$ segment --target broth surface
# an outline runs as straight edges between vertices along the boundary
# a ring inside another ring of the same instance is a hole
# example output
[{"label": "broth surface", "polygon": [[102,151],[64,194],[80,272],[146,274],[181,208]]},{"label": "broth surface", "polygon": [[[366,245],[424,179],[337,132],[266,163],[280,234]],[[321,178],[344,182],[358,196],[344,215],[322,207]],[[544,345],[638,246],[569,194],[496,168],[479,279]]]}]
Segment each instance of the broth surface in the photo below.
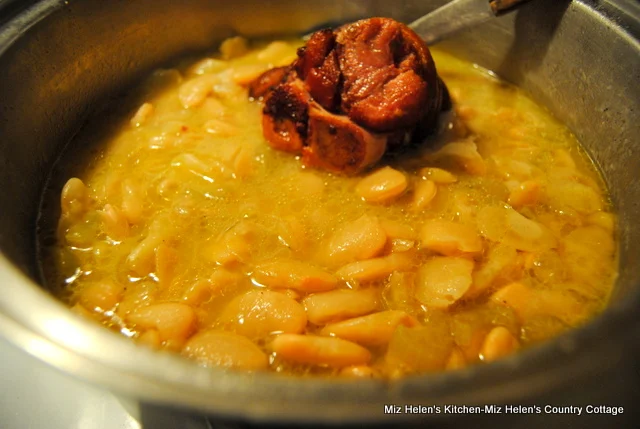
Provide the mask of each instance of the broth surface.
[{"label": "broth surface", "polygon": [[440,131],[421,147],[384,159],[373,171],[351,178],[303,167],[296,157],[270,149],[262,137],[259,100],[248,100],[245,85],[265,69],[290,63],[301,41],[280,41],[248,47],[241,38],[224,41],[219,54],[158,71],[128,95],[110,102],[102,114],[83,129],[56,167],[43,200],[39,236],[43,275],[48,285],[77,312],[150,347],[179,352],[206,365],[290,373],[393,378],[408,374],[453,369],[499,358],[578,326],[601,311],[607,302],[616,274],[615,223],[602,182],[573,135],[517,88],[503,82],[485,70],[433,49],[438,72],[451,92],[455,110],[441,117]]}]

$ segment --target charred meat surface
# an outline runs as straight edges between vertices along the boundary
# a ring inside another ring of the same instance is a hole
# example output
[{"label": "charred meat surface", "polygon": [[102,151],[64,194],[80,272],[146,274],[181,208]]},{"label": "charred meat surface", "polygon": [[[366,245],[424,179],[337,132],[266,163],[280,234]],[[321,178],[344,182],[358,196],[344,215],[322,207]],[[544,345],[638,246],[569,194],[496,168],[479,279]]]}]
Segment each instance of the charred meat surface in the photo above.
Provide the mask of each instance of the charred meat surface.
[{"label": "charred meat surface", "polygon": [[265,105],[262,118],[263,134],[272,147],[281,150],[296,153],[300,153],[306,142],[308,123],[308,116],[309,104],[314,101],[304,87],[304,84],[291,73],[286,76],[286,80],[267,93],[265,97]]},{"label": "charred meat surface", "polygon": [[291,66],[267,71],[250,84],[250,97],[264,98],[263,121],[263,134],[273,148],[302,155],[304,164],[343,174],[355,174],[378,162],[386,151],[417,141],[433,131],[439,112],[450,107],[447,89],[437,74],[436,67],[426,44],[406,25],[387,18],[371,18],[346,25],[335,30],[327,29],[318,31],[311,36],[306,45],[298,50],[298,57]]}]

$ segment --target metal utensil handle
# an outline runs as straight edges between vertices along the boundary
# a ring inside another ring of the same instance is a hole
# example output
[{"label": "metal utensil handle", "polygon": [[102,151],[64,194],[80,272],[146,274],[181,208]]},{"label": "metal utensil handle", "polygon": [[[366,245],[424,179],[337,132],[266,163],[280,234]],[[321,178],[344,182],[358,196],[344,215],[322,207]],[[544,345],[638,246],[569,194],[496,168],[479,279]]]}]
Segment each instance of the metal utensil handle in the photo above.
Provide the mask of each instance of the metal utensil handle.
[{"label": "metal utensil handle", "polygon": [[512,10],[531,0],[491,0],[490,3],[491,8],[496,16],[499,16]]}]

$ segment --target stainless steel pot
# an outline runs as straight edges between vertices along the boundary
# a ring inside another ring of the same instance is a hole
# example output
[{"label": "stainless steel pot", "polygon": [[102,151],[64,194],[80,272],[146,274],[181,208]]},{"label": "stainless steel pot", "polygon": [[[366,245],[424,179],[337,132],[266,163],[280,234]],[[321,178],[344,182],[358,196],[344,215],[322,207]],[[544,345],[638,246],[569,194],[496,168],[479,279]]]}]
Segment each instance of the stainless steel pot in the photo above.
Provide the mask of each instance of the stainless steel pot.
[{"label": "stainless steel pot", "polygon": [[[142,0],[82,1],[45,0],[28,2],[0,1],[0,283],[0,333],[25,351],[64,371],[146,402],[256,422],[393,422],[443,418],[460,422],[454,415],[384,415],[384,404],[534,404],[574,405],[592,403],[626,406],[621,423],[639,418],[633,408],[639,399],[640,279],[640,80],[640,6],[635,0],[538,0],[527,4],[517,13],[462,34],[443,46],[525,88],[575,132],[606,178],[620,222],[620,273],[610,308],[604,314],[581,329],[495,364],[478,366],[463,371],[412,378],[395,383],[304,380],[266,374],[233,373],[203,368],[168,354],[154,353],[72,314],[39,285],[35,252],[35,227],[39,198],[47,173],[65,145],[95,106],[125,88],[146,72],[183,52],[203,50],[235,32],[251,36],[304,32],[321,24],[375,15],[389,16],[408,22],[446,1],[411,0],[396,2],[364,0],[309,2],[287,1]],[[583,427],[598,420],[583,420]]]}]

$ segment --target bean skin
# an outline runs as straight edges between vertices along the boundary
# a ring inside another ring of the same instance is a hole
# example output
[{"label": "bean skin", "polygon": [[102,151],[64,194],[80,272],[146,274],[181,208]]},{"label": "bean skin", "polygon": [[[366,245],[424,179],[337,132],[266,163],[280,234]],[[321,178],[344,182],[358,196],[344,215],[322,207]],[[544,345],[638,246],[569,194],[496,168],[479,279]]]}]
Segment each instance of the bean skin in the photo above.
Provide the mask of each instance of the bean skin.
[{"label": "bean skin", "polygon": [[201,363],[210,366],[217,366],[235,369],[248,370],[260,370],[268,368],[268,357],[259,347],[247,338],[237,334],[229,332],[217,330],[202,331],[195,335],[187,342],[182,350],[183,355],[196,360]]},{"label": "bean skin", "polygon": [[124,288],[122,285],[114,281],[103,281],[95,283],[89,284],[83,288],[78,300],[83,307],[89,310],[109,311],[114,309],[121,299]]},{"label": "bean skin", "polygon": [[272,350],[282,359],[303,364],[320,365],[326,365],[336,368],[340,368],[353,365],[366,365],[371,359],[371,354],[367,349],[349,341],[336,338],[323,337],[308,335],[283,334],[276,337],[271,344]]},{"label": "bean skin", "polygon": [[358,343],[367,346],[378,346],[386,344],[389,342],[395,330],[400,324],[409,327],[417,326],[419,323],[410,315],[402,311],[388,310],[328,325],[320,331],[322,335],[333,336]]},{"label": "bean skin", "polygon": [[463,224],[442,220],[430,220],[424,224],[420,232],[420,239],[422,247],[432,250],[444,255],[453,256],[463,254],[478,254],[482,252],[483,248],[482,242],[478,233],[474,228]]},{"label": "bean skin", "polygon": [[396,198],[404,193],[408,186],[408,182],[406,176],[401,172],[390,167],[384,167],[364,178],[356,185],[356,193],[367,202],[376,203],[380,203],[387,202]]},{"label": "bean skin", "polygon": [[405,271],[411,268],[413,264],[413,252],[407,251],[408,252],[393,253],[387,256],[361,261],[354,262],[339,269],[336,273],[339,277],[346,281],[355,281],[363,283],[369,282],[385,278],[395,271]]},{"label": "bean skin", "polygon": [[437,257],[426,262],[418,271],[416,279],[416,285],[415,296],[418,301],[425,305],[436,308],[446,308],[462,297],[469,289],[472,283],[472,274],[474,263],[468,259],[452,257]]},{"label": "bean skin", "polygon": [[446,170],[434,167],[426,167],[419,170],[419,175],[424,178],[432,181],[438,184],[449,184],[457,182],[457,177],[451,173]]},{"label": "bean skin", "polygon": [[497,326],[490,331],[485,338],[480,354],[483,361],[490,362],[510,354],[519,348],[519,341],[512,335],[508,329],[502,326]]},{"label": "bean skin", "polygon": [[195,312],[190,306],[180,303],[166,302],[168,303],[160,303],[142,307],[127,315],[126,320],[134,325],[136,329],[156,329],[158,332],[162,341],[172,340],[183,341],[187,339],[196,329],[196,316]]},{"label": "bean skin", "polygon": [[375,287],[368,289],[352,290],[344,289],[321,293],[313,294],[303,300],[309,321],[317,325],[321,325],[330,322],[334,322],[367,314],[375,310],[378,306],[380,301],[379,297],[380,293]]},{"label": "bean skin", "polygon": [[437,193],[437,186],[434,181],[428,180],[419,180],[414,187],[413,195],[413,199],[411,207],[415,210],[422,210],[428,207],[431,202],[435,197]]},{"label": "bean skin", "polygon": [[264,337],[274,332],[287,333],[302,333],[306,327],[307,317],[303,306],[299,303],[283,294],[267,290],[253,290],[234,298],[223,310],[218,319],[225,327],[249,338],[255,339]]},{"label": "bean skin", "polygon": [[352,262],[371,258],[381,254],[387,241],[387,235],[381,222],[374,216],[365,215],[353,221],[346,223],[333,233],[327,245],[326,252],[319,256],[331,265],[338,266]]},{"label": "bean skin", "polygon": [[253,272],[253,278],[259,283],[272,288],[289,288],[311,293],[331,290],[336,288],[338,284],[338,280],[334,275],[330,274],[323,270],[312,265],[300,261],[284,259],[281,259],[258,265]]}]

